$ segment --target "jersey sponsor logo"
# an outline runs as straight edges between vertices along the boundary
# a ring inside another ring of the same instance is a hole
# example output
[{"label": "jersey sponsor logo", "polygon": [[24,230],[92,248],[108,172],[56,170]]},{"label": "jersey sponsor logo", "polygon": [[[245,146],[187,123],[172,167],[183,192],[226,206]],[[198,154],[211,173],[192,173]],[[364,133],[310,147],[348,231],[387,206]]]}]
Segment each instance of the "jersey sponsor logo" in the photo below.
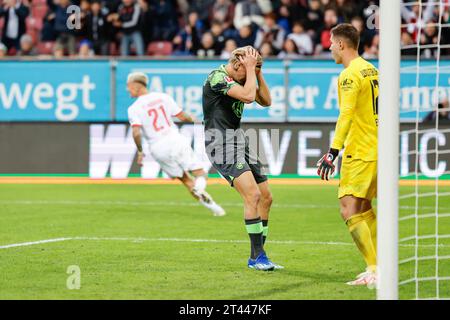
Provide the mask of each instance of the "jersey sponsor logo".
[{"label": "jersey sponsor logo", "polygon": [[353,83],[354,81],[350,79],[345,79],[341,82],[340,86],[341,84],[341,87],[345,88],[346,87],[350,87],[350,89],[353,85]]},{"label": "jersey sponsor logo", "polygon": [[235,79],[230,78],[232,77],[226,76],[225,75],[224,80],[229,84],[236,82],[233,80]]},{"label": "jersey sponsor logo", "polygon": [[346,91],[352,90],[353,88],[354,81],[352,79],[348,79],[348,78],[341,81],[340,86],[341,90]]}]

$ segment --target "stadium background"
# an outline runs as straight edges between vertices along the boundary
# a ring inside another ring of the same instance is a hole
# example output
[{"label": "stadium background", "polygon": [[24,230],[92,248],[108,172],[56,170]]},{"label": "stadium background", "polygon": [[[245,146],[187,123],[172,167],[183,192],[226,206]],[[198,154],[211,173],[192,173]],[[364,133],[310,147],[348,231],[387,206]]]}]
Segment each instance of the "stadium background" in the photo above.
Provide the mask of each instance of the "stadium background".
[{"label": "stadium background", "polygon": [[[344,288],[342,284],[363,269],[362,261],[353,247],[337,213],[336,185],[309,185],[302,179],[290,179],[294,185],[273,185],[275,204],[271,230],[273,257],[287,266],[287,271],[269,280],[260,274],[257,280],[264,290],[257,293],[247,285],[256,278],[242,271],[242,254],[247,248],[241,228],[242,211],[238,196],[222,186],[211,184],[209,191],[227,208],[228,214],[222,221],[210,221],[179,186],[128,186],[122,179],[128,177],[160,178],[161,172],[148,155],[142,173],[134,162],[135,151],[125,113],[131,101],[125,90],[126,75],[131,71],[144,71],[150,76],[150,89],[170,93],[183,109],[201,118],[201,87],[209,71],[224,63],[233,45],[255,45],[265,57],[264,72],[272,93],[273,105],[268,110],[249,104],[244,111],[243,128],[257,130],[263,161],[272,177],[295,178],[315,177],[315,162],[328,149],[338,113],[335,82],[342,67],[334,64],[328,51],[330,29],[339,22],[351,22],[360,27],[362,40],[360,54],[377,64],[378,43],[376,11],[369,9],[379,1],[326,0],[234,1],[138,1],[141,12],[138,24],[132,32],[141,34],[145,50],[141,55],[134,44],[125,52],[120,51],[123,35],[130,32],[110,25],[95,36],[92,28],[74,32],[64,28],[68,15],[51,0],[17,1],[25,14],[19,17],[15,39],[5,39],[8,27],[4,0],[0,2],[0,31],[2,38],[0,48],[0,176],[1,184],[0,211],[3,221],[0,237],[3,246],[1,272],[2,298],[196,298],[255,299],[260,298],[373,299],[374,292]],[[420,50],[420,78],[416,87],[417,6],[403,10],[402,45],[407,47],[403,51],[400,100],[401,120],[400,168],[403,179],[414,179],[415,151],[415,130],[435,127],[433,106],[450,98],[450,62],[447,48],[441,51],[439,87],[436,91],[436,49],[428,47]],[[450,162],[449,113],[442,112],[439,121],[441,132],[419,133],[420,154],[419,175],[426,179],[447,179]],[[76,294],[65,289],[65,267],[77,263],[85,273],[82,292]],[[54,177],[85,178],[115,178],[120,186],[75,186],[76,179],[65,180],[65,186],[47,184]],[[436,10],[428,10],[421,21],[426,28],[419,43],[426,45],[436,42]],[[202,156],[202,127],[186,124],[181,126],[182,133],[193,138],[193,147]],[[212,260],[221,245],[228,247],[226,261],[219,268],[197,273]],[[42,239],[57,239],[54,244],[34,245],[8,252],[9,245]],[[120,1],[100,1],[104,19],[118,11]],[[82,7],[84,24],[92,19],[85,1],[72,1]],[[27,177],[44,177],[39,186],[21,185]],[[409,198],[402,202],[402,214],[408,214],[416,204]],[[279,149],[267,137],[279,129]],[[434,297],[434,288],[421,288],[421,297]],[[150,256],[157,273],[136,272],[136,268],[147,271]],[[418,192],[435,192],[434,186],[421,184]],[[31,284],[23,273],[42,275]],[[437,202],[426,199],[420,204],[434,209]],[[447,27],[441,35],[441,44],[449,43]],[[442,196],[438,204],[448,211],[448,200]],[[409,288],[402,287],[403,297],[414,298]],[[111,271],[111,254],[119,256],[122,263],[115,262]],[[449,11],[447,6],[442,23],[449,23]],[[276,20],[274,28],[267,31],[267,21]],[[411,187],[403,187],[400,193],[415,192]],[[436,141],[440,152],[438,164],[435,157]],[[434,266],[424,267],[424,273],[432,273]],[[74,235],[73,242],[58,239]],[[414,234],[412,225],[403,235]],[[440,220],[442,231],[449,226]],[[174,240],[172,231],[183,238]],[[207,239],[200,243],[193,243],[197,238]],[[443,292],[450,296],[448,284]],[[416,127],[416,109],[420,119]]]},{"label": "stadium background", "polygon": [[[17,39],[8,38],[8,1],[3,1],[0,22],[7,55],[0,60],[0,126],[2,150],[18,150],[4,153],[0,160],[0,173],[5,174],[74,174],[95,177],[107,176],[107,171],[95,172],[97,164],[91,161],[102,145],[92,141],[107,141],[110,165],[115,168],[124,144],[132,144],[128,130],[111,124],[126,124],[127,108],[132,102],[125,89],[126,76],[131,71],[141,70],[150,76],[150,90],[167,92],[172,95],[182,108],[201,119],[202,114],[201,97],[202,85],[209,71],[224,62],[231,47],[250,44],[258,48],[265,57],[264,71],[274,101],[270,109],[247,104],[243,118],[244,127],[263,129],[282,129],[278,142],[284,137],[288,147],[284,156],[281,144],[267,157],[268,143],[260,150],[271,175],[313,176],[315,161],[327,148],[338,113],[336,80],[341,68],[330,61],[328,33],[337,22],[350,22],[359,28],[361,35],[360,53],[377,64],[378,41],[376,11],[372,8],[378,1],[263,1],[93,1],[13,1],[20,11]],[[435,75],[433,59],[421,61],[420,87],[416,87],[416,61],[405,56],[402,65],[401,88],[401,118],[405,129],[411,129],[416,119],[416,108],[420,109],[420,121],[432,112],[434,101],[450,96],[450,61],[442,58],[439,90],[435,90]],[[409,45],[408,36],[414,41],[417,33],[414,16],[417,12],[417,5],[402,12],[404,21],[411,24],[402,30],[403,45]],[[146,51],[144,55],[139,55],[134,44],[125,52],[120,51],[123,36],[137,33],[141,35]],[[60,22],[69,19],[67,8],[71,3],[81,7],[81,29],[71,30]],[[124,14],[124,7],[139,15],[139,19],[130,30],[115,25],[111,17]],[[116,178],[138,173],[138,169],[130,164],[131,150],[121,166],[125,168],[119,172],[115,170],[110,174]],[[195,136],[196,151],[204,158],[199,130],[183,129],[188,136]],[[438,31],[430,25],[424,33],[422,44],[432,43]],[[93,27],[95,4],[100,10],[97,17],[105,20],[101,29]],[[427,10],[424,23],[428,24],[436,20],[436,10]],[[152,169],[144,169],[146,177],[159,176],[149,158],[147,163]],[[437,49],[430,48],[421,50],[422,58],[432,58]],[[105,124],[104,130],[93,137],[95,124]],[[432,148],[436,137],[426,137],[426,148]],[[425,168],[424,176],[432,177],[440,172]],[[449,144],[446,132],[439,146],[444,148]],[[259,131],[261,145],[268,141],[263,136],[268,133]],[[449,39],[445,28],[441,36],[443,42]],[[108,134],[119,134],[116,141],[108,139]],[[404,55],[415,55],[415,50],[403,50]],[[295,42],[294,51],[289,51],[289,41]],[[448,153],[440,158],[448,165]],[[213,35],[212,44],[205,40],[209,34]],[[428,163],[433,164],[433,155],[428,153]],[[71,39],[76,45],[78,52],[73,51]],[[26,45],[31,36],[32,47]],[[82,46],[89,46],[87,55]],[[449,19],[448,12],[442,18]],[[267,53],[265,45],[271,45]],[[227,41],[235,43],[228,47]]]}]

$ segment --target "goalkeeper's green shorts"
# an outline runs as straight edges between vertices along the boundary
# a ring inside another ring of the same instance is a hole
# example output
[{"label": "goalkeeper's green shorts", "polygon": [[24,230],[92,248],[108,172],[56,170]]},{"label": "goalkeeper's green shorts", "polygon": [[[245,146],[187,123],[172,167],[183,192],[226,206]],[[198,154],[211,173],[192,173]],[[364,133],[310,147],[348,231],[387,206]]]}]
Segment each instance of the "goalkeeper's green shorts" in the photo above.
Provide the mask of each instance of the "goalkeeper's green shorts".
[{"label": "goalkeeper's green shorts", "polygon": [[338,194],[338,198],[341,198],[347,195],[351,195],[358,198],[363,198],[369,200],[371,200],[377,196],[377,161],[365,161],[358,159],[354,159],[352,160],[344,160],[341,167],[339,189]]}]

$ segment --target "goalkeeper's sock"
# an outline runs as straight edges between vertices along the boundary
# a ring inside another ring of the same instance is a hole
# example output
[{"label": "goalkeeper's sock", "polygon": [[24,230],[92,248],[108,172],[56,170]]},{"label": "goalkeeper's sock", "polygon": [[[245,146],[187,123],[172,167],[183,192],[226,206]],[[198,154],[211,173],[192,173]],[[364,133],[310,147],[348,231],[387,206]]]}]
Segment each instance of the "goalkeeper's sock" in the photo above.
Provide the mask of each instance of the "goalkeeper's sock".
[{"label": "goalkeeper's sock", "polygon": [[250,240],[251,244],[251,256],[250,254],[251,259],[257,259],[255,258],[259,256],[259,254],[264,253],[263,244],[263,227],[260,216],[259,218],[251,219],[245,219],[245,223],[247,232],[249,235]]},{"label": "goalkeeper's sock", "polygon": [[369,227],[371,233],[371,237],[373,245],[374,245],[375,251],[377,250],[377,222],[376,215],[373,209],[372,207],[371,209],[361,214]]},{"label": "goalkeeper's sock", "polygon": [[362,214],[357,214],[349,218],[346,222],[350,233],[353,239],[359,250],[362,254],[369,269],[376,267],[376,250],[372,240],[370,229],[367,222]]},{"label": "goalkeeper's sock", "polygon": [[263,246],[265,243],[266,239],[268,235],[268,220],[262,220],[263,230]]}]

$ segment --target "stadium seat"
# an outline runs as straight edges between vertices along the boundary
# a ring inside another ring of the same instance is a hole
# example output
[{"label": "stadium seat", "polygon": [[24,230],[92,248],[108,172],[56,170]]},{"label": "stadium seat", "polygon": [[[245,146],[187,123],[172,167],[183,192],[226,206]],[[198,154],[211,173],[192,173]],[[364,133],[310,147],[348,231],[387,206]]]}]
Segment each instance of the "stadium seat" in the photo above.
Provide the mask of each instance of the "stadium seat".
[{"label": "stadium seat", "polygon": [[150,42],[147,48],[147,54],[153,56],[166,56],[171,55],[172,51],[172,43],[169,41],[153,41],[155,42]]},{"label": "stadium seat", "polygon": [[33,43],[34,44],[36,45],[39,41],[39,33],[37,31],[33,30],[27,30],[26,34],[27,33],[30,37],[31,36]]},{"label": "stadium seat", "polygon": [[53,50],[55,43],[56,42],[47,41],[49,42],[39,42],[37,45],[37,49],[40,55],[41,54],[53,54]]},{"label": "stadium seat", "polygon": [[13,47],[12,47],[9,49],[7,54],[10,56],[15,56],[17,53],[17,49]]},{"label": "stadium seat", "polygon": [[111,42],[109,45],[109,54],[112,56],[117,56],[121,53],[119,53],[119,49],[116,43],[115,42]]},{"label": "stadium seat", "polygon": [[33,17],[27,17],[26,22],[27,34],[28,34],[32,37],[34,45],[38,43],[39,39],[40,32],[43,26],[43,22],[42,19],[37,18]]},{"label": "stadium seat", "polygon": [[37,18],[33,17],[27,17],[26,20],[26,24],[27,30],[31,30],[30,29],[34,30],[39,31],[42,29],[43,25],[43,23],[42,19]]},{"label": "stadium seat", "polygon": [[31,9],[31,14],[34,18],[38,19],[43,20],[43,19],[47,12],[47,6],[45,5],[33,5]]}]

